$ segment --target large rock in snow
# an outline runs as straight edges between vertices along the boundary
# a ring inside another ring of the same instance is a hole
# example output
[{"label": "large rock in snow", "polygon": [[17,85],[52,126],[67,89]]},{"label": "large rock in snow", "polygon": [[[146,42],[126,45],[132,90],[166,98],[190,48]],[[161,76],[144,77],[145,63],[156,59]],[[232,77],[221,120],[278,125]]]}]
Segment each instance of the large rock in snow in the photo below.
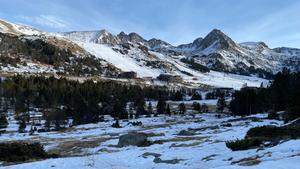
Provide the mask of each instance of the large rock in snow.
[{"label": "large rock in snow", "polygon": [[148,135],[144,133],[130,132],[130,133],[120,136],[119,139],[118,145],[119,147],[132,146],[136,146],[140,147],[147,146],[151,143],[147,140]]},{"label": "large rock in snow", "polygon": [[190,130],[181,130],[178,134],[178,135],[185,136],[191,136],[196,134],[194,131]]}]

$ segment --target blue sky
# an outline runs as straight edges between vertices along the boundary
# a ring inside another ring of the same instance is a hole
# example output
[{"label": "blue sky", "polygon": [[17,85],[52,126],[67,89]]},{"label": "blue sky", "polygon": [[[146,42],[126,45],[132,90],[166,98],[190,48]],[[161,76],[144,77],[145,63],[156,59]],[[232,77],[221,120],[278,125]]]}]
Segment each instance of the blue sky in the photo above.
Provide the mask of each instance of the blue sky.
[{"label": "blue sky", "polygon": [[154,37],[162,39],[169,42],[174,45],[191,42],[198,37],[203,37],[214,28],[220,29],[227,34],[237,42],[252,41],[264,41],[271,47],[285,46],[300,48],[300,2],[296,0],[197,0],[0,0],[0,18],[17,23],[21,23],[32,26],[45,31],[93,30],[106,29],[115,34],[124,31],[128,33],[133,32],[137,32],[147,39]]}]

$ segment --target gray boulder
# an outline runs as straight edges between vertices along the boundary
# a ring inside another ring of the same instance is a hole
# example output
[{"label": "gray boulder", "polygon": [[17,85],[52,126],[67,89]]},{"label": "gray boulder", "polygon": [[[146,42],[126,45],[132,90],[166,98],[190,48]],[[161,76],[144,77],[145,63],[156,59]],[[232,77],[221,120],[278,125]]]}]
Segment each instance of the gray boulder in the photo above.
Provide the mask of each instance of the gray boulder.
[{"label": "gray boulder", "polygon": [[195,131],[189,130],[181,130],[178,134],[178,135],[185,136],[191,136],[196,134]]},{"label": "gray boulder", "polygon": [[136,146],[140,147],[149,146],[150,144],[150,143],[147,139],[147,134],[143,133],[134,132],[130,132],[130,133],[120,136],[119,139],[118,145],[119,147],[132,146]]}]

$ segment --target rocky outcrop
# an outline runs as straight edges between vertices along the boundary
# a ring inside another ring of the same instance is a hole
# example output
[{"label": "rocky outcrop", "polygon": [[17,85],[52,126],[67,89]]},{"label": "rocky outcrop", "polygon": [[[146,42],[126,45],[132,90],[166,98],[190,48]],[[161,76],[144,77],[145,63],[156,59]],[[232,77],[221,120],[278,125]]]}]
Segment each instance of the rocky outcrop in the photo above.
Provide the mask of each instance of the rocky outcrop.
[{"label": "rocky outcrop", "polygon": [[119,139],[118,145],[119,147],[132,146],[136,146],[140,147],[149,146],[150,144],[150,143],[147,139],[147,134],[143,133],[134,132],[130,132],[130,133],[120,136]]}]

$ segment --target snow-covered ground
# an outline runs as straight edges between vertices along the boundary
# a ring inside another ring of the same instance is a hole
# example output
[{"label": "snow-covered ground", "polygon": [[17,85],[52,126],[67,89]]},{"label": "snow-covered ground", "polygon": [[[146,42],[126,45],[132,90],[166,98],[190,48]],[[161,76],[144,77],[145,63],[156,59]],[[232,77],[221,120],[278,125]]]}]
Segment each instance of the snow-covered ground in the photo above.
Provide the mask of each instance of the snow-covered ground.
[{"label": "snow-covered ground", "polygon": [[[110,127],[112,121],[77,126],[69,129],[63,132],[37,133],[31,136],[14,132],[17,128],[13,124],[8,127],[13,127],[8,134],[1,134],[0,141],[26,140],[27,141],[38,141],[45,145],[46,150],[50,152],[58,152],[64,156],[60,158],[1,167],[8,169],[29,169],[36,168],[51,169],[55,168],[64,169],[78,168],[79,169],[102,168],[114,168],[118,169],[125,168],[164,168],[185,168],[194,169],[203,168],[228,169],[255,168],[264,169],[268,168],[281,169],[299,169],[300,153],[300,140],[291,140],[270,148],[262,149],[254,149],[242,151],[232,151],[226,147],[225,142],[229,140],[242,139],[251,127],[273,124],[271,125],[283,125],[280,121],[264,119],[265,114],[250,116],[262,119],[257,121],[250,118],[245,118],[225,116],[218,118],[212,113],[198,114],[194,117],[190,115],[181,116],[175,115],[170,117],[165,116],[137,119],[143,123],[143,126],[134,126],[128,125],[128,121],[122,121],[120,125],[124,127],[118,129]],[[151,134],[150,141],[160,140],[163,144],[154,144],[148,147],[134,147],[132,146],[120,148],[116,146],[120,135],[128,133],[130,131],[137,131]],[[192,136],[181,136],[177,134],[182,130],[187,130],[192,129],[197,132]],[[233,127],[220,127],[226,123],[231,123]]]}]

